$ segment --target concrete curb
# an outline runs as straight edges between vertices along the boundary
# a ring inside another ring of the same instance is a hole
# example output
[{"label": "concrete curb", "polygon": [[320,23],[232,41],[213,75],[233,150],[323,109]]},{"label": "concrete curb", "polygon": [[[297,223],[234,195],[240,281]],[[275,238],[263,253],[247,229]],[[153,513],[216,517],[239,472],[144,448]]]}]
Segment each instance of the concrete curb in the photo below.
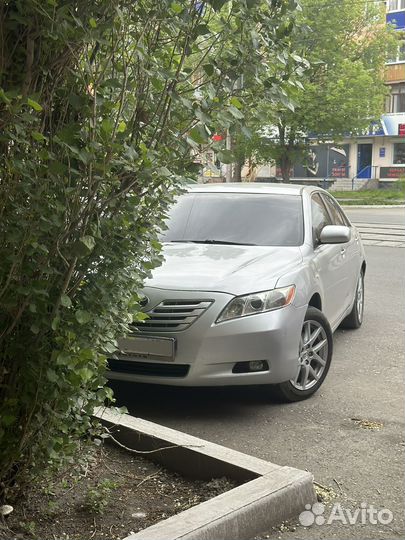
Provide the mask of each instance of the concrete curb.
[{"label": "concrete curb", "polygon": [[235,480],[245,482],[240,486],[129,536],[123,540],[246,540],[287,519],[299,514],[309,502],[311,504],[316,501],[312,473],[284,466],[280,466],[224,447],[145,420],[122,414],[110,409],[98,408],[93,416],[98,419],[107,427],[118,441],[131,448],[138,450],[155,450],[148,457],[161,464],[186,476],[201,479],[226,476]]},{"label": "concrete curb", "polygon": [[377,208],[405,208],[405,204],[389,205],[346,205],[342,202],[338,202],[342,207],[346,209],[354,208],[366,208],[370,209]]}]

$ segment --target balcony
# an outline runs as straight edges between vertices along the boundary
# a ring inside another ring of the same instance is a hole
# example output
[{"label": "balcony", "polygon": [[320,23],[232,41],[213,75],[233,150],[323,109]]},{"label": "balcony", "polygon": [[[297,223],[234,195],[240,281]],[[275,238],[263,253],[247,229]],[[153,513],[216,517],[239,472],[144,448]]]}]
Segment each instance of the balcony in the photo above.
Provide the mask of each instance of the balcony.
[{"label": "balcony", "polygon": [[400,63],[398,64],[392,64],[386,66],[385,77],[385,82],[389,84],[403,82],[405,81],[405,63]]}]

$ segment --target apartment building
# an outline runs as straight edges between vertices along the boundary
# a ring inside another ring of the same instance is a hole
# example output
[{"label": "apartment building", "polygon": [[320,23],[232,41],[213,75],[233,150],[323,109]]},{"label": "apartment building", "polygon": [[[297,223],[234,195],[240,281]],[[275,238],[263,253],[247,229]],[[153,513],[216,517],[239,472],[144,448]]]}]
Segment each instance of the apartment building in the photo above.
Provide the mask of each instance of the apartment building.
[{"label": "apartment building", "polygon": [[[381,179],[393,179],[405,176],[405,41],[398,49],[397,55],[389,61],[386,67],[385,81],[390,88],[390,94],[386,102],[386,110],[381,119],[383,133],[375,139],[374,163]],[[386,20],[397,29],[403,31],[405,30],[405,0],[388,0]]]}]

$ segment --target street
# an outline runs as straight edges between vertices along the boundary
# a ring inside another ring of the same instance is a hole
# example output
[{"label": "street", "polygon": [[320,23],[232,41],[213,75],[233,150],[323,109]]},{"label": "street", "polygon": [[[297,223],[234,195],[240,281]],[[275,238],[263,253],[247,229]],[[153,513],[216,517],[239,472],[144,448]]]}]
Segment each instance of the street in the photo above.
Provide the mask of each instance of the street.
[{"label": "street", "polygon": [[364,245],[378,245],[394,247],[405,247],[405,213],[403,208],[354,208],[346,207],[346,212],[351,220],[358,228],[361,234]]},{"label": "street", "polygon": [[[185,389],[117,383],[113,385],[120,405],[126,405],[130,413],[276,463],[311,471],[327,498],[328,505],[339,502],[346,508],[359,508],[362,502],[392,511],[395,519],[388,525],[342,525],[337,523],[307,528],[297,524],[297,519],[276,530],[264,532],[260,538],[304,539],[308,538],[403,538],[404,422],[403,363],[404,353],[404,251],[392,244],[384,245],[366,245],[367,261],[365,321],[358,331],[339,330],[335,333],[333,362],[325,383],[315,396],[304,402],[288,405],[276,403],[267,387],[208,389]],[[347,213],[354,222],[404,225],[404,209],[351,209]]]}]

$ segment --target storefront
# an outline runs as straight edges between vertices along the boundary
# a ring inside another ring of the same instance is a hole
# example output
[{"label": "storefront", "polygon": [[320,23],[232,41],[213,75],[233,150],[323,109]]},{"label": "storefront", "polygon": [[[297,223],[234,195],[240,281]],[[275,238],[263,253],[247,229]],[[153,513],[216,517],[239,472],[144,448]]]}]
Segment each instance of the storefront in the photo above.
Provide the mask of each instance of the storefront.
[{"label": "storefront", "polygon": [[[379,179],[383,181],[395,181],[401,178],[405,178],[405,113],[391,115],[386,115],[382,118],[386,121],[365,136],[345,138],[341,144],[315,144],[311,145],[306,159],[301,163],[295,165],[291,171],[291,179],[337,179],[341,178],[352,179]],[[267,174],[280,177],[282,173],[278,167],[272,166]]]}]

